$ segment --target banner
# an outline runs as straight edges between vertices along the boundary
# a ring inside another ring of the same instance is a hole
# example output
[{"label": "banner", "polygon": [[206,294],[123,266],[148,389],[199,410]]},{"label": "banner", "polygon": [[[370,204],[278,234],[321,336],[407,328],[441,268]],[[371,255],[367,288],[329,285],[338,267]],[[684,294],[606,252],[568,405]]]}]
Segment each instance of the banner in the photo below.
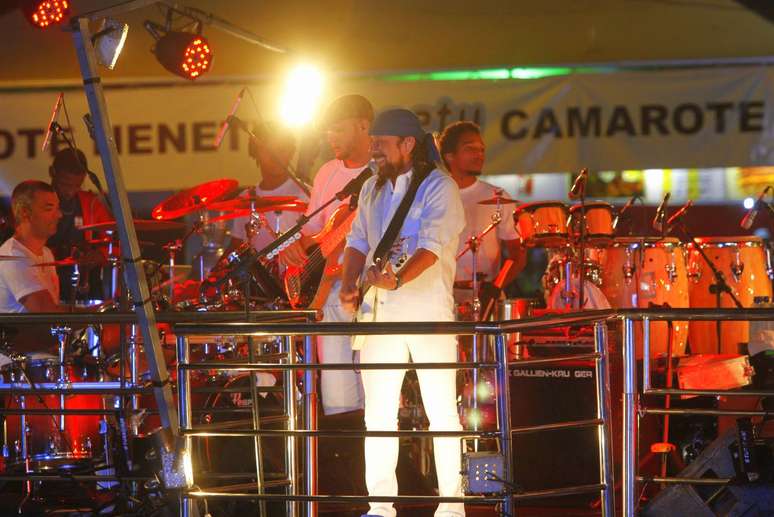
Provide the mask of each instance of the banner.
[{"label": "banner", "polygon": [[[653,168],[696,169],[774,165],[774,69],[763,67],[730,67],[681,70],[570,75],[530,80],[401,82],[376,79],[342,79],[328,85],[328,99],[347,93],[360,93],[371,99],[377,111],[390,107],[409,107],[419,115],[428,131],[437,131],[457,120],[474,120],[482,126],[487,147],[486,174],[573,172],[584,166],[594,171],[618,171]],[[167,84],[107,86],[107,103],[127,187],[131,190],[175,190],[220,177],[236,178],[243,184],[254,184],[260,173],[246,152],[247,136],[233,129],[217,151],[212,144],[219,125],[243,85],[235,83],[201,84],[171,81]],[[0,194],[7,194],[18,181],[29,178],[46,178],[54,145],[45,155],[39,151],[58,88],[28,89],[21,87],[0,92]],[[102,168],[80,117],[88,110],[82,88],[65,89],[65,100],[77,145],[86,149],[91,169],[100,172]],[[250,85],[256,104],[245,98],[237,114],[246,120],[275,119],[279,85],[267,82]],[[316,164],[330,156],[323,144]],[[60,125],[69,127],[64,111],[59,118]]]}]

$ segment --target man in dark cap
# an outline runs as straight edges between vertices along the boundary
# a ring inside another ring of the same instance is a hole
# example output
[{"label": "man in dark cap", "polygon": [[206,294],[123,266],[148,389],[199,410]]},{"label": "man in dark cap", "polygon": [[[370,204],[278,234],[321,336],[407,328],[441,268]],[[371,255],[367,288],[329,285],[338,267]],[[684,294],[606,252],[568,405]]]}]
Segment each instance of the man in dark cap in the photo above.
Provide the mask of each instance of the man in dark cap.
[{"label": "man in dark cap", "polygon": [[[96,194],[82,189],[88,170],[88,164],[84,153],[77,149],[66,148],[57,152],[49,169],[51,184],[59,199],[62,216],[58,224],[56,233],[49,239],[47,244],[57,260],[71,256],[75,246],[81,253],[90,249],[86,241],[94,237],[91,232],[82,232],[79,227],[112,220],[112,216]],[[68,302],[72,300],[72,285],[71,281],[72,267],[57,268],[60,281],[62,301]],[[89,279],[90,297],[102,298],[102,287],[99,278],[99,271],[95,270]],[[99,257],[93,252],[89,252],[94,255],[94,262],[99,262]]]},{"label": "man in dark cap", "polygon": [[[372,155],[379,168],[378,175],[367,180],[360,193],[359,207],[345,249],[340,297],[343,308],[351,314],[355,311],[358,298],[358,279],[363,275],[365,283],[371,286],[361,308],[372,315],[372,322],[454,321],[453,281],[455,273],[455,257],[459,236],[465,225],[464,211],[457,186],[452,178],[436,168],[437,153],[431,135],[425,133],[416,115],[405,109],[392,109],[379,114],[371,127]],[[457,339],[451,335],[413,335],[379,336],[365,336],[360,353],[361,363],[456,362],[457,358]],[[397,430],[397,414],[405,369],[390,370],[361,370],[365,399],[365,421],[367,430]],[[417,374],[431,431],[458,431],[462,429],[456,410],[456,370],[418,369]],[[369,494],[376,496],[397,496],[396,468],[399,448],[398,438],[370,438],[365,439],[366,481]],[[439,495],[446,497],[462,496],[459,438],[434,438],[433,443]],[[416,193],[394,242],[381,243],[382,239],[404,197],[414,189]],[[435,517],[459,517],[465,515],[462,503],[441,503],[435,513]],[[373,502],[367,515],[393,517],[397,514],[391,502]],[[375,263],[374,254],[386,246],[390,248],[384,268]]]},{"label": "man in dark cap", "polygon": [[[369,128],[373,119],[373,109],[370,102],[362,95],[350,94],[335,99],[327,108],[320,124],[336,157],[322,165],[315,176],[307,213],[312,213],[342,190],[347,183],[358,176],[367,165],[371,157]],[[321,375],[321,387],[323,408],[326,415],[340,414],[363,409],[363,390],[359,373],[353,370],[322,370]],[[327,294],[320,292],[318,300],[323,313],[323,322],[349,322],[352,316],[342,311],[338,295],[340,284],[340,268],[330,267],[323,281],[331,287]],[[320,336],[316,344],[319,363],[346,363],[353,360],[349,336]],[[309,221],[302,231],[305,237],[319,233],[342,205],[350,202],[346,199],[329,205]],[[302,240],[300,245],[292,246],[282,255],[283,259],[297,267],[305,267],[307,262],[305,250],[314,243],[307,237]],[[328,263],[339,264],[341,252],[338,248],[330,256]],[[339,212],[337,223],[346,218],[346,213]]]}]

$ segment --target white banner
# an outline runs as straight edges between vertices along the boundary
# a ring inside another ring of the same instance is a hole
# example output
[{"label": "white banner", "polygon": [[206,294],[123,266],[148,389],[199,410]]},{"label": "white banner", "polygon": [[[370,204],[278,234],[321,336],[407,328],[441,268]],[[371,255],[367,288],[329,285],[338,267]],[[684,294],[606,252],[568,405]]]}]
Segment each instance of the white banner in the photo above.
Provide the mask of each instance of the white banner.
[{"label": "white banner", "polygon": [[[459,119],[474,120],[482,125],[488,149],[486,174],[574,171],[584,166],[594,170],[752,166],[774,164],[774,69],[763,67],[724,68],[599,74],[576,74],[535,80],[398,82],[371,79],[345,80],[329,85],[328,97],[357,92],[369,97],[377,110],[397,106],[412,107],[431,132]],[[175,82],[165,85],[137,85],[107,88],[107,101],[127,187],[132,190],[174,190],[220,177],[234,177],[244,184],[254,183],[259,173],[246,152],[246,136],[232,130],[219,150],[212,149],[213,138],[241,85],[232,84],[194,84]],[[29,178],[46,178],[52,149],[44,156],[39,149],[58,88],[0,90],[0,194],[7,194],[18,181]],[[102,171],[81,119],[88,108],[81,88],[70,88],[64,95],[78,145],[86,149],[92,170]],[[264,118],[273,120],[278,90],[273,83],[250,86]],[[248,121],[258,118],[249,98],[245,98],[237,114]],[[63,112],[59,119],[61,126],[68,126]]]}]

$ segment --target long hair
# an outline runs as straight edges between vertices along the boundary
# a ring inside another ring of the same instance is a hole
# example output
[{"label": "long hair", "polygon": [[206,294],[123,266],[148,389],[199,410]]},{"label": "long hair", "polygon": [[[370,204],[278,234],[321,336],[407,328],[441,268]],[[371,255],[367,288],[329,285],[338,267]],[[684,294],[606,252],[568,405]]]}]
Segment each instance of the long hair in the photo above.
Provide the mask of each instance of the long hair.
[{"label": "long hair", "polygon": [[[421,137],[416,139],[416,143],[410,155],[414,174],[412,178],[413,181],[424,177],[437,167],[433,157],[436,153],[432,134],[426,133]],[[387,175],[379,174],[375,186],[378,191],[388,180]],[[404,137],[400,137],[402,142]]]}]

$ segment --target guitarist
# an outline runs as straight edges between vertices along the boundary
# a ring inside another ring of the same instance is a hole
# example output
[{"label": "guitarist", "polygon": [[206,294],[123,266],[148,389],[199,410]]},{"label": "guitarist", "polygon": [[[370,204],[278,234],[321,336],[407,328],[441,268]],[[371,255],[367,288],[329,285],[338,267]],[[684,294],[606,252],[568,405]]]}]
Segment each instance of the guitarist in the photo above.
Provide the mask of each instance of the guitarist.
[{"label": "guitarist", "polygon": [[[375,298],[371,302],[375,321],[454,321],[453,283],[455,272],[455,254],[465,218],[458,188],[453,179],[436,168],[437,153],[431,135],[425,133],[416,114],[404,109],[392,109],[379,114],[372,127],[372,155],[379,168],[378,176],[370,178],[361,190],[358,212],[351,229],[344,254],[342,287],[340,293],[342,307],[354,314],[359,300],[358,279],[363,276]],[[457,358],[456,338],[452,335],[365,336],[360,357],[362,363],[455,362]],[[362,377],[365,394],[365,423],[368,430],[396,430],[400,396],[405,369],[392,370],[362,370]],[[417,373],[424,405],[432,430],[461,430],[456,403],[456,371],[419,369]],[[365,438],[366,483],[370,495],[397,496],[396,468],[399,448],[398,438]],[[458,438],[434,438],[434,453],[440,496],[462,496],[461,485],[460,443]],[[464,506],[460,503],[442,503],[434,515],[448,517],[464,516]],[[413,196],[393,241],[388,230],[395,214],[402,215],[400,206],[404,197]],[[369,515],[391,517],[397,515],[391,502],[375,502],[370,505]],[[391,253],[384,254],[383,267],[372,265],[386,245]],[[403,263],[397,272],[394,263]]]},{"label": "guitarist", "polygon": [[[308,213],[315,211],[324,203],[342,190],[347,183],[358,176],[371,158],[369,129],[373,118],[373,109],[371,104],[364,96],[353,94],[337,98],[326,108],[321,125],[336,157],[321,166],[314,179]],[[323,409],[326,415],[339,414],[363,409],[363,389],[359,374],[353,370],[322,370],[321,375],[321,386]],[[338,203],[333,203],[309,221],[303,231],[305,235],[300,242],[292,245],[281,254],[280,258],[287,264],[302,268],[306,263],[307,257],[305,251],[312,244],[307,236],[319,233],[341,205],[349,203],[349,199]],[[349,336],[319,336],[316,343],[319,363],[346,363],[353,360]],[[351,315],[343,312],[338,298],[340,273],[327,273],[333,284],[322,306],[323,321],[334,322],[351,322]],[[340,252],[335,252],[332,261],[338,264],[340,260]]]}]

